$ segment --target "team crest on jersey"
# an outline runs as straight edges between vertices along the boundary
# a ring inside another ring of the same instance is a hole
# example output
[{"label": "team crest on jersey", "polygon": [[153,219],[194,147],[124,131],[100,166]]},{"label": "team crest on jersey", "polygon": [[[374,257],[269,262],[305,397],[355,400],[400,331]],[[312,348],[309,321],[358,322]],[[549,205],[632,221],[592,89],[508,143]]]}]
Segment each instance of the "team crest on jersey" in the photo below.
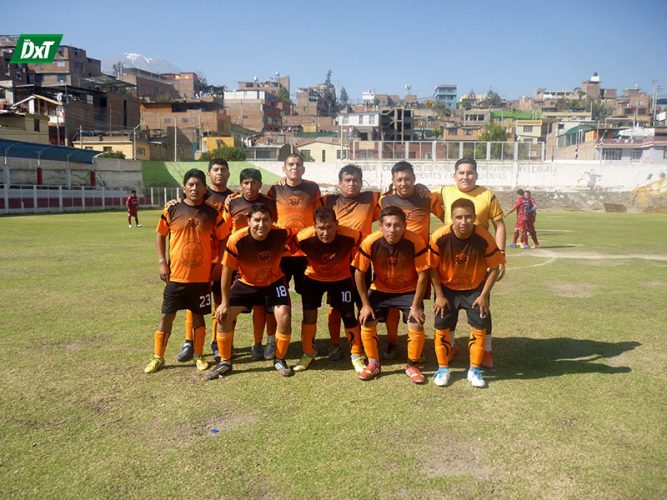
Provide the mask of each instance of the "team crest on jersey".
[{"label": "team crest on jersey", "polygon": [[468,263],[469,257],[467,254],[463,253],[459,253],[455,255],[455,261],[457,265],[464,265]]},{"label": "team crest on jersey", "polygon": [[264,252],[260,252],[257,256],[258,261],[261,262],[267,262],[271,257],[271,252],[269,251],[262,251]]},{"label": "team crest on jersey", "polygon": [[197,219],[193,217],[188,218],[188,219],[186,223],[186,227],[193,228],[198,228],[198,227],[200,224],[200,220]]},{"label": "team crest on jersey", "polygon": [[327,264],[333,262],[336,256],[336,253],[328,253],[323,255],[322,256],[322,261]]},{"label": "team crest on jersey", "polygon": [[290,206],[296,207],[302,204],[302,199],[299,197],[294,195],[288,198],[288,202]]},{"label": "team crest on jersey", "polygon": [[398,257],[392,256],[391,256],[387,258],[387,265],[392,267],[396,267],[398,264]]}]

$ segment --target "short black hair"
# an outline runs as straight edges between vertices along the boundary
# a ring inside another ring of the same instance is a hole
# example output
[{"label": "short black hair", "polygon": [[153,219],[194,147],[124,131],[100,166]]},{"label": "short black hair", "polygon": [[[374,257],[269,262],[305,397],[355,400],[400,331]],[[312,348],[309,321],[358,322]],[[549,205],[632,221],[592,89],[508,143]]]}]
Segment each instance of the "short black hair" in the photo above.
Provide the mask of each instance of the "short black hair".
[{"label": "short black hair", "polygon": [[413,176],[414,177],[415,176],[414,169],[412,164],[406,161],[400,161],[396,163],[392,166],[391,173],[392,176],[399,172],[403,172],[406,171],[410,172]]},{"label": "short black hair", "polygon": [[260,170],[255,168],[245,168],[240,171],[239,176],[239,181],[242,182],[247,179],[253,179],[261,183],[262,181],[262,175]]},{"label": "short black hair", "polygon": [[214,165],[220,165],[228,169],[229,169],[229,166],[227,160],[220,158],[216,159],[213,159],[209,161],[208,168],[209,173],[210,171]]},{"label": "short black hair", "polygon": [[248,221],[252,216],[253,214],[259,212],[268,214],[273,221],[273,215],[271,211],[267,205],[263,203],[254,203],[248,208],[247,215]]},{"label": "short black hair", "polygon": [[132,190],[131,193],[132,194],[136,194],[137,193],[136,190]]},{"label": "short black hair", "polygon": [[527,195],[531,196],[531,192],[530,190],[526,190],[525,193],[525,194],[529,194]]},{"label": "short black hair", "polygon": [[455,163],[454,167],[454,171],[457,172],[459,166],[463,164],[468,164],[472,165],[476,173],[477,171],[477,164],[475,160],[471,158],[465,158],[465,157],[460,159]]},{"label": "short black hair", "polygon": [[337,224],[337,218],[335,213],[333,209],[327,206],[323,206],[315,209],[314,214],[314,222],[320,221],[323,222],[330,221]]},{"label": "short black hair", "polygon": [[202,182],[206,187],[206,176],[204,172],[198,169],[194,168],[189,170],[184,174],[183,183],[184,186],[190,178],[194,177],[202,181]]},{"label": "short black hair", "polygon": [[524,192],[524,190],[522,189],[518,189],[516,192],[518,195],[523,196]]},{"label": "short black hair", "polygon": [[451,213],[453,213],[456,208],[463,208],[471,210],[474,215],[476,214],[475,210],[475,206],[472,200],[465,198],[457,198],[451,205]]},{"label": "short black hair", "polygon": [[284,164],[286,167],[288,158],[292,157],[296,157],[300,159],[302,164],[304,163],[304,159],[302,155],[300,153],[295,152],[288,154],[286,158],[285,156]]},{"label": "short black hair", "polygon": [[389,206],[381,210],[379,217],[381,223],[384,217],[393,216],[398,216],[404,225],[406,222],[406,216],[405,212],[401,209],[395,206]]},{"label": "short black hair", "polygon": [[358,177],[361,181],[363,178],[363,173],[362,169],[358,166],[354,164],[348,164],[341,168],[338,175],[339,182],[341,182],[345,174],[352,175]]}]

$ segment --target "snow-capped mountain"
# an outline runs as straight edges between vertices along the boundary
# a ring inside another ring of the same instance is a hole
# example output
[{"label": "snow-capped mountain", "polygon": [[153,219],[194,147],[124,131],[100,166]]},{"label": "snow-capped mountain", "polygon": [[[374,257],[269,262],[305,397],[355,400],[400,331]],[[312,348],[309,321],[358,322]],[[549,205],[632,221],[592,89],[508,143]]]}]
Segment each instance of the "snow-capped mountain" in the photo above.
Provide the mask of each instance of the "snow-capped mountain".
[{"label": "snow-capped mountain", "polygon": [[145,56],[138,53],[126,52],[121,55],[107,58],[102,60],[102,72],[109,74],[114,74],[113,65],[119,62],[126,67],[133,67],[156,73],[178,73],[182,70],[165,59]]}]

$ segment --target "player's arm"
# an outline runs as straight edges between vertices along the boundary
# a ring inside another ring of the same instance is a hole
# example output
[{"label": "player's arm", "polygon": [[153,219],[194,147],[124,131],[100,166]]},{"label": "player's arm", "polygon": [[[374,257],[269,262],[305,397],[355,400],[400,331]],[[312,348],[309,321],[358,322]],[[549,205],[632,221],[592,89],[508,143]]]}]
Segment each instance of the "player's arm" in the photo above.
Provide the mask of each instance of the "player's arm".
[{"label": "player's arm", "polygon": [[217,321],[221,324],[225,321],[229,313],[231,292],[231,278],[234,270],[227,266],[223,266],[221,276],[221,304],[216,308],[215,315]]},{"label": "player's arm", "polygon": [[423,308],[423,299],[428,285],[429,277],[429,270],[427,269],[422,271],[418,272],[418,280],[415,294],[408,317],[408,322],[413,321],[422,327],[425,322],[425,316]]},{"label": "player's arm", "polygon": [[477,299],[473,302],[472,307],[479,307],[481,318],[485,317],[488,313],[489,303],[489,296],[490,292],[498,278],[499,271],[499,267],[487,270],[487,275],[485,283],[482,291]]},{"label": "player's arm", "polygon": [[168,282],[170,275],[170,269],[169,265],[167,261],[166,252],[166,241],[167,237],[157,232],[156,241],[156,247],[158,258],[160,279],[165,282]]},{"label": "player's arm", "polygon": [[504,217],[508,217],[511,214],[517,210],[517,206],[516,205],[508,212],[504,213]]},{"label": "player's arm", "polygon": [[[496,244],[501,253],[505,254],[506,240],[506,226],[503,218],[496,221],[492,221],[495,229],[495,238]],[[505,265],[501,264],[498,269],[497,281],[500,281],[504,277],[505,273]]]},{"label": "player's arm", "polygon": [[362,306],[359,313],[359,322],[363,325],[365,325],[367,321],[374,321],[376,318],[368,297],[368,290],[365,279],[365,272],[355,268],[355,283],[362,302]]},{"label": "player's arm", "polygon": [[433,288],[435,297],[434,302],[434,315],[444,317],[445,309],[449,308],[450,304],[444,294],[439,273],[437,268],[430,268],[430,275],[431,281]]}]

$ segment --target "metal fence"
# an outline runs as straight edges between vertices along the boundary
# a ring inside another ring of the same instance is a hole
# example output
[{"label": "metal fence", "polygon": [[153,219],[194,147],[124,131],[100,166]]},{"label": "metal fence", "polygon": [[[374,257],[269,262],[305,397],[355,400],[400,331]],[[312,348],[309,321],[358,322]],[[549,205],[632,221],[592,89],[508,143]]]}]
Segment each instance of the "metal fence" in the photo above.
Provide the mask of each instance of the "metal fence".
[{"label": "metal fence", "polygon": [[456,160],[463,157],[472,158],[481,161],[487,160],[504,161],[539,161],[545,159],[545,143],[495,142],[461,141],[411,141],[399,142],[377,141],[353,141],[347,145],[350,160],[441,160]]},{"label": "metal fence", "polygon": [[[3,185],[0,200],[0,214],[22,214],[58,212],[70,212],[115,209],[124,209],[126,199],[129,194],[129,190],[119,189],[109,189],[102,187],[84,187],[70,188],[59,186],[16,185]],[[146,188],[143,193],[138,193],[140,206],[156,208],[163,207],[166,201],[179,197],[182,189],[175,187],[164,187],[162,188]]]}]

